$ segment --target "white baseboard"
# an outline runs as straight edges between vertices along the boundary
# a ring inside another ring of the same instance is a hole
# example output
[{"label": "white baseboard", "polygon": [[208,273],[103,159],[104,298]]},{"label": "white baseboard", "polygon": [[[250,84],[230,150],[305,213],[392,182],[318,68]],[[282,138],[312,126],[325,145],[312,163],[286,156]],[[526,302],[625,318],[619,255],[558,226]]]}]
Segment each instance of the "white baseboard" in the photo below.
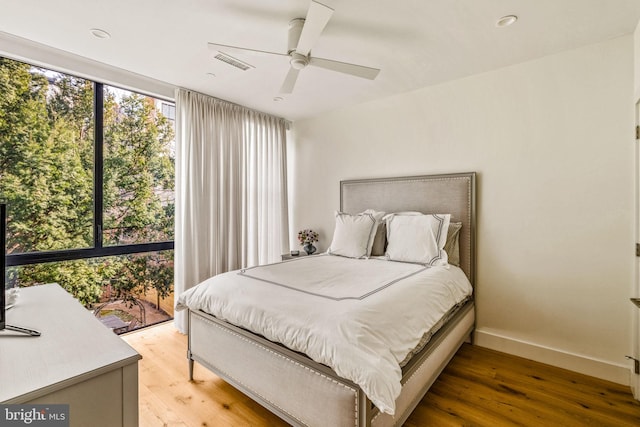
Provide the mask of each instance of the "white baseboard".
[{"label": "white baseboard", "polygon": [[633,395],[635,399],[640,401],[640,375],[630,374],[630,384]]},{"label": "white baseboard", "polygon": [[536,361],[620,384],[630,386],[631,372],[629,367],[593,358],[583,355],[571,353],[562,350],[551,348],[501,335],[495,331],[481,328],[474,331],[474,344],[480,346]]}]

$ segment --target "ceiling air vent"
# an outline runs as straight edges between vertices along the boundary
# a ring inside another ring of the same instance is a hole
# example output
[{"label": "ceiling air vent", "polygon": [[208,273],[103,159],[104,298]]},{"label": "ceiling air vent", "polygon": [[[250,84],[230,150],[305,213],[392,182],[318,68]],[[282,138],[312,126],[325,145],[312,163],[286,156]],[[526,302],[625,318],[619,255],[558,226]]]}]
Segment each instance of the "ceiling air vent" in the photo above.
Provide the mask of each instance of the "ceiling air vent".
[{"label": "ceiling air vent", "polygon": [[214,58],[217,59],[228,64],[244,71],[248,70],[250,68],[256,68],[249,64],[239,60],[229,55],[222,52],[219,52]]}]

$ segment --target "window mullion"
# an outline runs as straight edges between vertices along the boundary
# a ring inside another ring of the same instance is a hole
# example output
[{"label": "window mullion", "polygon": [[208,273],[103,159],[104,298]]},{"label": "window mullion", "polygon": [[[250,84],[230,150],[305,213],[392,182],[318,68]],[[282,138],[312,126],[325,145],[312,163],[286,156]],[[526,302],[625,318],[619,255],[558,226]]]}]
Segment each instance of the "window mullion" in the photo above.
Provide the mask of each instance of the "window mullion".
[{"label": "window mullion", "polygon": [[104,95],[103,84],[95,82],[94,85],[94,228],[94,248],[102,248],[103,212],[103,165],[104,119]]},{"label": "window mullion", "polygon": [[123,255],[136,254],[169,250],[174,250],[174,241],[160,242],[128,245],[108,246],[101,248],[89,248],[65,250],[53,251],[44,251],[24,253],[7,255],[6,262],[8,267],[47,263],[61,261],[65,261]]}]

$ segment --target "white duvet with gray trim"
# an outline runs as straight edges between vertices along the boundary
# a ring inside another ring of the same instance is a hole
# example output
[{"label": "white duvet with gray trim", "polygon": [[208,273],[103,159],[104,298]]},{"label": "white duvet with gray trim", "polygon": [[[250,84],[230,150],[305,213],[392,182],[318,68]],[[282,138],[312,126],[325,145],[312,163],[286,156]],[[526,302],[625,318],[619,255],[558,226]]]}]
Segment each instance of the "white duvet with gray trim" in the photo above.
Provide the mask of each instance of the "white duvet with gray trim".
[{"label": "white duvet with gray trim", "polygon": [[304,353],[315,361],[331,367],[337,374],[358,384],[371,401],[383,412],[391,414],[395,413],[395,401],[401,390],[401,362],[418,344],[423,336],[452,308],[471,295],[472,287],[461,269],[451,265],[426,268],[421,265],[374,259],[353,259],[328,255],[319,255],[221,274],[211,278],[188,290],[179,296],[176,309],[202,310],[218,318],[256,333],[296,351]]}]

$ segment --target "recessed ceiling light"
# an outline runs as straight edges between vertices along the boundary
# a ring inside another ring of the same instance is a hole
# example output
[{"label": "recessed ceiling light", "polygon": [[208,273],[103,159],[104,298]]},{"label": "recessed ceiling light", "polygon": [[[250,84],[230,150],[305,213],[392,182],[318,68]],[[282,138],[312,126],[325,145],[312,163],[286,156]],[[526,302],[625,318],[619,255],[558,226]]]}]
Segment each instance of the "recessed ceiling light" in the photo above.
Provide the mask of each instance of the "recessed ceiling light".
[{"label": "recessed ceiling light", "polygon": [[210,77],[216,77],[216,76],[215,74],[211,72],[207,72],[206,75]]},{"label": "recessed ceiling light", "polygon": [[89,30],[92,35],[97,38],[103,39],[107,39],[111,37],[111,35],[106,31],[101,29],[95,28],[93,28]]},{"label": "recessed ceiling light", "polygon": [[277,96],[273,98],[273,101],[278,102],[283,100],[285,98],[278,96]]},{"label": "recessed ceiling light", "polygon": [[515,23],[518,19],[519,18],[515,15],[508,15],[501,17],[496,23],[497,28],[498,27],[506,27],[511,25]]}]

